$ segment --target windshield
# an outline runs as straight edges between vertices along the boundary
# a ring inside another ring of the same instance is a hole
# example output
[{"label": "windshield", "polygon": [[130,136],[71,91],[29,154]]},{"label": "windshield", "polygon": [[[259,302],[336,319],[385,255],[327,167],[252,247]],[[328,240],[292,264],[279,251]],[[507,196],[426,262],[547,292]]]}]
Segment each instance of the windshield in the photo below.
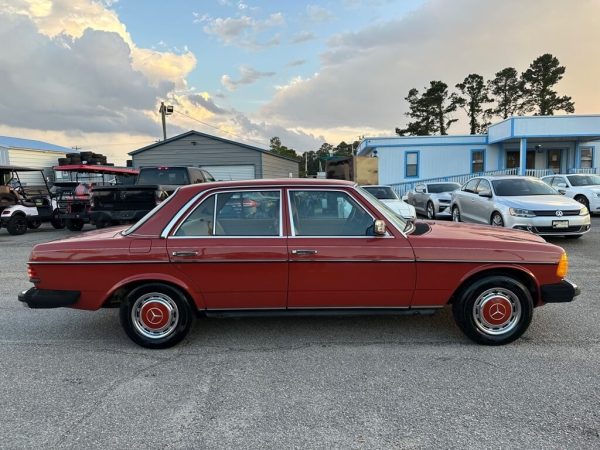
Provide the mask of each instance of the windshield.
[{"label": "windshield", "polygon": [[155,207],[137,222],[127,229],[122,232],[122,235],[129,235],[135,231],[155,214],[171,200],[177,193],[177,189],[176,191]]},{"label": "windshield", "polygon": [[190,184],[189,181],[187,169],[183,167],[160,167],[156,168],[141,168],[137,183],[139,185],[181,185]]},{"label": "windshield", "polygon": [[373,195],[365,188],[361,187],[356,187],[365,198],[385,215],[387,219],[391,222],[401,231],[406,231],[409,226],[409,222],[404,218],[396,213],[386,205]]},{"label": "windshield", "polygon": [[600,176],[596,175],[573,175],[567,177],[572,186],[583,186],[596,185],[600,185]]},{"label": "windshield", "polygon": [[460,184],[456,183],[444,183],[442,184],[429,184],[428,187],[428,192],[431,193],[436,193],[451,192],[457,190],[461,187]]},{"label": "windshield", "polygon": [[529,178],[508,178],[510,179],[493,180],[492,183],[496,196],[521,196],[544,195],[557,195],[558,192],[540,180]]},{"label": "windshield", "polygon": [[388,186],[363,186],[362,188],[369,192],[371,194],[378,199],[390,199],[397,200],[398,198],[392,188]]}]

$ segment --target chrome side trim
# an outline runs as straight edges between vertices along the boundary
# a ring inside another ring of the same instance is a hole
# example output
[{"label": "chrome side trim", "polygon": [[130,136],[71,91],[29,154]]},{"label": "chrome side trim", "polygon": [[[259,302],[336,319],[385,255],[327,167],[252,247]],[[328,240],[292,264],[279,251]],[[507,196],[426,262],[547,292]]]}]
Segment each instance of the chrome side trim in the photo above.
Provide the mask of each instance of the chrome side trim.
[{"label": "chrome side trim", "polygon": [[412,259],[349,259],[327,259],[323,258],[319,259],[309,258],[303,258],[301,259],[294,259],[290,260],[290,263],[316,262],[321,263],[337,262],[340,263],[353,263],[357,262],[361,263],[365,262],[382,263],[412,263],[416,262]]},{"label": "chrome side trim", "polygon": [[94,265],[117,264],[121,265],[126,264],[170,264],[170,261],[166,260],[160,261],[146,261],[132,260],[126,261],[121,260],[117,261],[54,261],[37,261],[29,262],[26,264],[35,265]]},{"label": "chrome side trim", "polygon": [[559,262],[535,261],[521,261],[499,260],[458,260],[430,259],[418,259],[414,262],[421,263],[468,263],[491,264],[501,264],[524,265],[532,264],[537,265],[555,265]]}]

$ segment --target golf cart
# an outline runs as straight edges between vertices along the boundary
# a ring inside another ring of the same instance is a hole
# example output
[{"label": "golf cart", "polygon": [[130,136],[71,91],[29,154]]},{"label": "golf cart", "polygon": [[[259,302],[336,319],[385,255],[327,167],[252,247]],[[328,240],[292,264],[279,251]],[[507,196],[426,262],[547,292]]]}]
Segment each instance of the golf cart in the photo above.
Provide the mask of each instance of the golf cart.
[{"label": "golf cart", "polygon": [[29,229],[36,229],[44,222],[50,222],[54,228],[59,229],[64,228],[64,223],[60,218],[56,200],[50,192],[43,169],[11,166],[0,166],[0,227],[5,227],[11,235],[22,235]]},{"label": "golf cart", "polygon": [[137,169],[110,166],[77,164],[70,165],[55,166],[56,176],[55,188],[60,216],[69,230],[74,231],[80,231],[86,223],[90,222],[91,191],[96,187],[133,184],[135,178],[139,172]]}]

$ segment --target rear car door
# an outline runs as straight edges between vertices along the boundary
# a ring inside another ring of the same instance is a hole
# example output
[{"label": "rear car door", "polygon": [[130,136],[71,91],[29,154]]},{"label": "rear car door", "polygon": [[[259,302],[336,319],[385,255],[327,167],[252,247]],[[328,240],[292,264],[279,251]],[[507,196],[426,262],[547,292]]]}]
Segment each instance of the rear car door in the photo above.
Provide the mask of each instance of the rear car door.
[{"label": "rear car door", "polygon": [[476,192],[477,186],[480,180],[479,178],[474,178],[466,183],[465,185],[459,193],[459,203],[461,218],[466,221],[477,221],[475,217],[477,208],[477,198],[478,196]]},{"label": "rear car door", "polygon": [[207,309],[284,309],[286,304],[288,277],[286,239],[283,235],[281,201],[282,193],[280,189],[247,189],[243,190],[221,190],[206,197],[187,212],[180,223],[167,239],[167,244],[170,260],[202,294]]},{"label": "rear car door", "polygon": [[289,263],[289,281],[288,308],[401,308],[410,306],[415,284],[415,271],[414,254],[408,241],[401,233],[393,234],[391,228],[386,236],[372,236],[372,226],[375,219],[383,218],[362,199],[350,190],[317,188],[288,189],[290,235],[288,239]]}]

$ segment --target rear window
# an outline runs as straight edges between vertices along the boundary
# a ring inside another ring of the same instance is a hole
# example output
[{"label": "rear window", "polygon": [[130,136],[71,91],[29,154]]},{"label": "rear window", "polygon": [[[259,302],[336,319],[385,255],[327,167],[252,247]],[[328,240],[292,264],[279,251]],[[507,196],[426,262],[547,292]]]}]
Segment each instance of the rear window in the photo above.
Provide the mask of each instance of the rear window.
[{"label": "rear window", "polygon": [[510,179],[496,180],[492,181],[493,188],[497,196],[520,196],[543,195],[558,195],[557,191],[552,188],[542,181],[538,180],[523,178],[512,178]]},{"label": "rear window", "polygon": [[183,185],[190,184],[187,169],[183,167],[162,167],[158,168],[141,168],[137,184],[142,185]]},{"label": "rear window", "polygon": [[451,192],[459,189],[460,185],[457,183],[446,183],[442,184],[430,184],[428,185],[428,189],[429,193],[436,193]]},{"label": "rear window", "polygon": [[390,199],[397,200],[398,198],[395,193],[391,187],[383,186],[385,187],[379,186],[363,186],[363,188],[374,196],[378,199]]}]

